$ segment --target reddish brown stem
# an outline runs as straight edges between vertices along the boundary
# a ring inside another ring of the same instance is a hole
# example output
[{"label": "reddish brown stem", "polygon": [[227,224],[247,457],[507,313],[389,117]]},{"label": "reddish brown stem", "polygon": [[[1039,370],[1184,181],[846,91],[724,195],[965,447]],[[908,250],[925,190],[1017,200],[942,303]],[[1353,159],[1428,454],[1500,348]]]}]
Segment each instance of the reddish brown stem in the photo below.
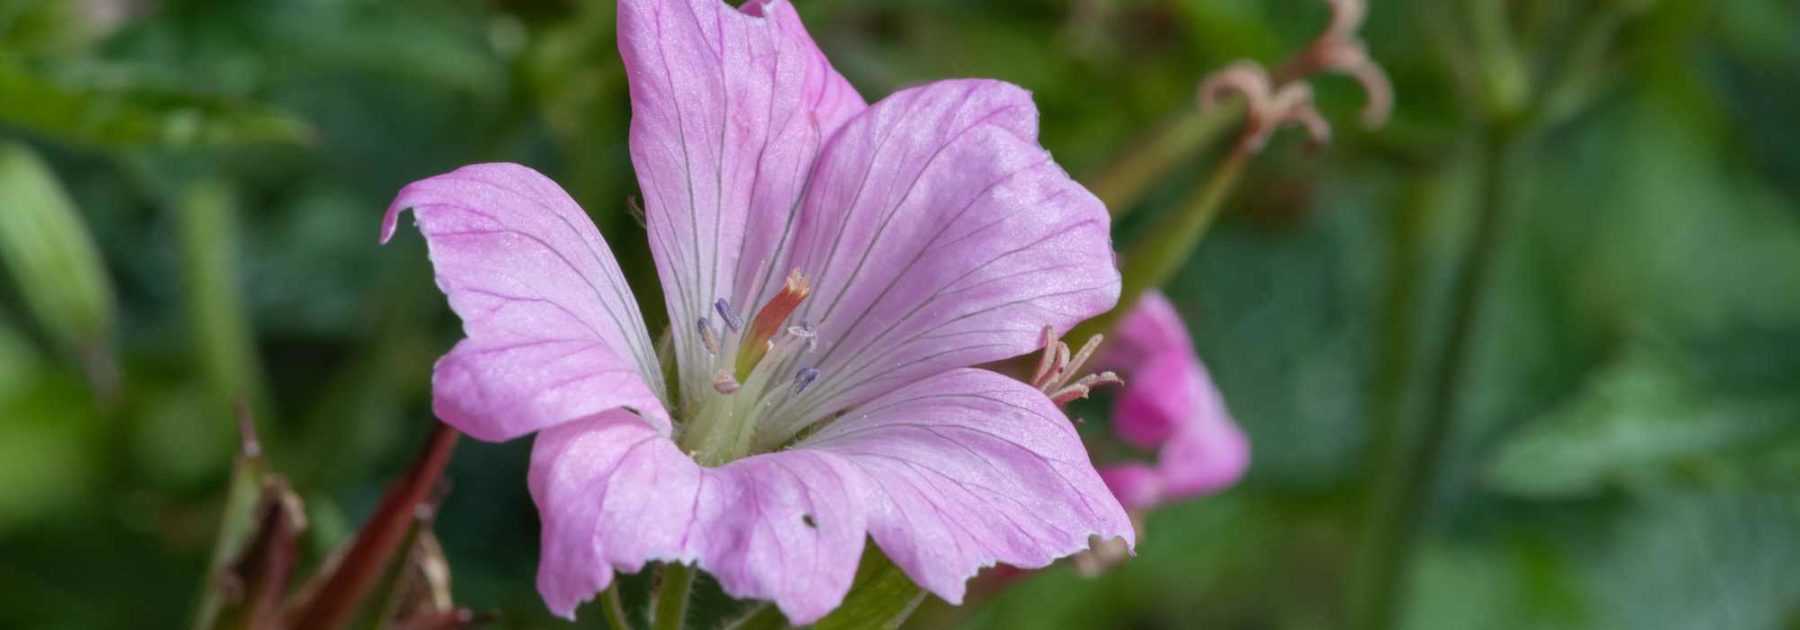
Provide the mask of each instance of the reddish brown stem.
[{"label": "reddish brown stem", "polygon": [[297,500],[282,481],[272,480],[266,484],[256,537],[233,571],[246,589],[241,627],[253,630],[270,630],[278,627],[282,601],[297,563],[297,538],[304,528],[302,512]]},{"label": "reddish brown stem", "polygon": [[399,549],[413,523],[416,507],[429,498],[449,460],[458,432],[446,425],[438,424],[424,450],[403,478],[387,490],[371,518],[357,534],[353,543],[315,593],[290,613],[288,628],[329,629],[342,627],[351,620],[361,602],[384,573],[384,569]]}]

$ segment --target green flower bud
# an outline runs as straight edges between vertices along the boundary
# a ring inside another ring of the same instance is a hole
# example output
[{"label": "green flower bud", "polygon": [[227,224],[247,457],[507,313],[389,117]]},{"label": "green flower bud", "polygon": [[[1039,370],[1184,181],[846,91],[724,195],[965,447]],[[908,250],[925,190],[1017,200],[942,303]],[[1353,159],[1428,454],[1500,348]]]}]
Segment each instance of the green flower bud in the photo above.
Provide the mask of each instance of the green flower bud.
[{"label": "green flower bud", "polygon": [[0,257],[31,314],[50,338],[87,362],[91,371],[107,361],[115,317],[115,299],[97,247],[70,198],[49,167],[29,147],[15,143],[0,144]]}]

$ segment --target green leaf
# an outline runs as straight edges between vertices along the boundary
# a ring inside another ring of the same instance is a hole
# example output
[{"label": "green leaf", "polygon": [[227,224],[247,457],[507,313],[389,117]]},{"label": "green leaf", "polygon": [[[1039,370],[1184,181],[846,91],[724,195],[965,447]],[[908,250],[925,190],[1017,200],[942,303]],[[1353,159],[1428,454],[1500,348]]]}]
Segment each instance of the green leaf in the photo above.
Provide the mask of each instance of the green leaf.
[{"label": "green leaf", "polygon": [[104,361],[110,366],[109,351],[115,316],[115,299],[96,244],[66,191],[50,168],[29,148],[20,144],[0,144],[0,258],[11,272],[26,304],[47,334],[71,352],[85,357],[89,362]]},{"label": "green leaf", "polygon": [[1705,463],[1721,461],[1727,454],[1793,437],[1799,399],[1791,393],[1765,394],[1724,393],[1707,387],[1682,368],[1690,359],[1639,347],[1596,373],[1586,387],[1571,400],[1534,421],[1502,447],[1486,474],[1488,483],[1503,492],[1532,497],[1564,497],[1593,494],[1613,485],[1640,486],[1686,480],[1707,472]]},{"label": "green leaf", "polygon": [[0,56],[0,123],[11,124],[64,141],[106,147],[146,146],[208,146],[256,143],[310,143],[314,131],[305,123],[283,112],[228,98],[139,84],[129,76],[110,76],[82,81],[52,78],[51,73],[15,58]]},{"label": "green leaf", "polygon": [[118,25],[119,20],[93,14],[106,12],[90,5],[99,3],[48,0],[0,0],[0,41],[6,49],[34,53],[60,53],[79,49]]},{"label": "green leaf", "polygon": [[1422,548],[1411,581],[1409,601],[1401,628],[1413,629],[1454,628],[1465,630],[1507,630],[1515,628],[1570,629],[1590,627],[1579,575],[1562,554],[1547,546],[1521,542],[1495,543],[1472,545],[1435,544]]},{"label": "green leaf", "polygon": [[843,603],[834,611],[816,623],[814,627],[820,630],[855,630],[875,628],[892,629],[898,628],[909,618],[926,596],[925,592],[916,585],[874,545],[867,545],[851,588]]},{"label": "green leaf", "polygon": [[1793,533],[1800,530],[1800,501],[1791,493],[1665,493],[1651,497],[1621,519],[1617,527],[1608,532],[1604,550],[1588,569],[1596,618],[1591,627],[1642,630],[1677,630],[1697,628],[1788,628],[1800,596],[1800,543]]},{"label": "green leaf", "polygon": [[[37,361],[30,359],[23,344],[14,345],[0,333],[0,538],[10,539],[15,533],[65,518],[88,506],[96,488],[105,485],[105,444],[111,434],[77,379],[55,371],[32,371]],[[15,358],[25,360],[15,366],[4,363]],[[15,381],[6,380],[15,375],[22,377]]]}]

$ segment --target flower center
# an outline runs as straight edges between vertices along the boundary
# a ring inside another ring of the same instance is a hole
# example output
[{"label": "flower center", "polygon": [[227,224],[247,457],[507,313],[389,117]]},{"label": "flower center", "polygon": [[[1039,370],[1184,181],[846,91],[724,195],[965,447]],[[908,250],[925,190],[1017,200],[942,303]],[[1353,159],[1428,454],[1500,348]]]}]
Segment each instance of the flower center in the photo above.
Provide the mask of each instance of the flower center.
[{"label": "flower center", "polygon": [[681,429],[678,442],[703,465],[718,465],[749,454],[760,416],[775,405],[805,390],[820,376],[817,369],[803,365],[802,357],[817,345],[810,323],[789,324],[789,320],[811,291],[809,280],[797,271],[789,275],[781,291],[755,313],[748,326],[728,300],[720,299],[714,304],[715,317],[702,317],[695,323],[709,362],[710,383],[684,383],[698,392],[695,411]]}]

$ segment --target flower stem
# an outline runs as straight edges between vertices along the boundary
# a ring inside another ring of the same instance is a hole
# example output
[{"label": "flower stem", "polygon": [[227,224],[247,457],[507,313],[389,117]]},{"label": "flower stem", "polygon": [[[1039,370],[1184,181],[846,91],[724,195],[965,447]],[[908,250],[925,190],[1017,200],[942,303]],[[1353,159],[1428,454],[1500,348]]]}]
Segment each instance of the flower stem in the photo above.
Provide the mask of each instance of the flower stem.
[{"label": "flower stem", "polygon": [[1121,298],[1113,310],[1087,321],[1065,336],[1071,339],[1082,340],[1107,331],[1136,301],[1145,291],[1165,284],[1191,255],[1196,246],[1218,216],[1224,200],[1234,188],[1250,158],[1251,152],[1241,144],[1231,151],[1206,182],[1180,206],[1153,225],[1145,236],[1123,255]]},{"label": "flower stem", "polygon": [[722,626],[722,630],[779,630],[789,627],[784,616],[780,613],[777,607],[770,603],[765,602],[755,604],[736,619]]},{"label": "flower stem", "polygon": [[1108,163],[1089,179],[1089,187],[1105,204],[1115,220],[1134,210],[1153,184],[1172,167],[1210,145],[1233,127],[1243,114],[1243,104],[1233,103],[1205,111],[1195,106],[1186,107],[1158,124],[1142,138],[1134,142],[1118,157]]},{"label": "flower stem", "polygon": [[614,630],[631,630],[631,625],[624,608],[616,580],[601,595],[604,616],[607,622],[608,627]]},{"label": "flower stem", "polygon": [[690,597],[697,570],[690,566],[678,563],[668,563],[659,570],[653,603],[651,625],[654,630],[681,630],[685,625]]},{"label": "flower stem", "polygon": [[1419,526],[1430,506],[1432,483],[1437,477],[1445,445],[1453,431],[1466,381],[1470,351],[1478,326],[1487,283],[1501,239],[1507,202],[1507,164],[1513,145],[1513,134],[1503,126],[1491,130],[1487,137],[1474,234],[1450,290],[1452,294],[1449,328],[1427,404],[1425,422],[1414,443],[1383,464],[1367,509],[1361,549],[1363,553],[1350,611],[1352,629],[1379,630],[1396,625],[1397,605],[1407,582],[1407,571],[1414,556]]},{"label": "flower stem", "polygon": [[349,622],[386,567],[393,559],[416,522],[416,511],[438,484],[460,433],[447,425],[435,423],[428,443],[403,477],[387,490],[370,519],[357,533],[333,571],[316,577],[318,587],[304,604],[293,609],[286,627],[303,628],[340,628]]},{"label": "flower stem", "polygon": [[1561,64],[1559,73],[1551,77],[1537,103],[1535,115],[1542,127],[1555,126],[1573,117],[1585,108],[1594,97],[1599,85],[1606,82],[1605,74],[1607,58],[1621,29],[1638,8],[1625,6],[1633,3],[1621,1],[1611,3],[1586,18],[1574,45]]},{"label": "flower stem", "polygon": [[1363,472],[1364,478],[1372,478],[1381,471],[1379,467],[1398,459],[1404,433],[1403,423],[1410,398],[1408,387],[1417,362],[1417,308],[1420,302],[1419,269],[1423,268],[1425,223],[1432,210],[1441,204],[1446,186],[1445,168],[1428,167],[1412,177],[1388,220],[1388,282],[1380,314],[1379,347],[1368,409],[1369,435]]}]

